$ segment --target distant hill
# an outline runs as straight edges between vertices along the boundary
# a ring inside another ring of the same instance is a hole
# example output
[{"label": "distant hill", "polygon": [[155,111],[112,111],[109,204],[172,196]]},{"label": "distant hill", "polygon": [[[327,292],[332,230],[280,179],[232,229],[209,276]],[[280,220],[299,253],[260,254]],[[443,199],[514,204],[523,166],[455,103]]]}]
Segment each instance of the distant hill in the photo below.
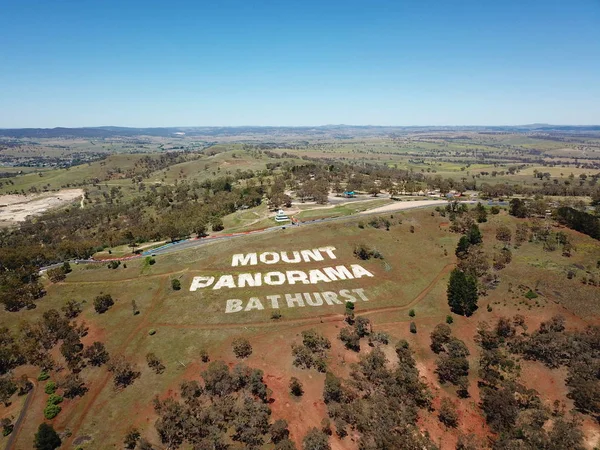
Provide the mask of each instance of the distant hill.
[{"label": "distant hill", "polygon": [[579,126],[569,125],[532,124],[515,126],[455,126],[373,126],[331,125],[311,127],[277,127],[263,126],[215,127],[174,127],[136,128],[109,126],[99,127],[67,128],[63,127],[51,128],[34,128],[0,129],[0,136],[11,138],[96,138],[129,137],[138,136],[175,137],[179,136],[230,137],[255,135],[268,136],[325,136],[341,138],[350,138],[355,136],[384,135],[399,133],[421,132],[484,131],[509,132],[559,132],[576,133],[600,131],[600,125]]}]

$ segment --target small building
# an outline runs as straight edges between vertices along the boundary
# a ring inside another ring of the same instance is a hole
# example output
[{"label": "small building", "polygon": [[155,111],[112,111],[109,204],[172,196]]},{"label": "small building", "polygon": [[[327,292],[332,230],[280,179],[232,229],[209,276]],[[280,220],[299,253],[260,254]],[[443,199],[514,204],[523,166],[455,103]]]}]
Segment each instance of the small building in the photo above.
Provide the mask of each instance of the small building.
[{"label": "small building", "polygon": [[355,196],[355,192],[353,191],[344,191],[343,194],[344,197],[347,198],[354,198]]},{"label": "small building", "polygon": [[275,217],[275,221],[280,222],[285,222],[290,220],[283,210],[280,209]]}]

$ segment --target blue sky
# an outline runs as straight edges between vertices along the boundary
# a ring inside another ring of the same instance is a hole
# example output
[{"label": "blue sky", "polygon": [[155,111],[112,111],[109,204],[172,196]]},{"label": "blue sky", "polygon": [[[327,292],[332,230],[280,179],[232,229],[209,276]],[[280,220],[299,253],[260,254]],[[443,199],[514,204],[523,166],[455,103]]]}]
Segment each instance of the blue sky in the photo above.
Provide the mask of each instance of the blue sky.
[{"label": "blue sky", "polygon": [[600,124],[600,0],[546,1],[419,0],[273,1],[252,0],[184,1],[0,0],[0,127],[100,126],[291,125],[354,124],[393,125],[492,125],[536,123]]}]

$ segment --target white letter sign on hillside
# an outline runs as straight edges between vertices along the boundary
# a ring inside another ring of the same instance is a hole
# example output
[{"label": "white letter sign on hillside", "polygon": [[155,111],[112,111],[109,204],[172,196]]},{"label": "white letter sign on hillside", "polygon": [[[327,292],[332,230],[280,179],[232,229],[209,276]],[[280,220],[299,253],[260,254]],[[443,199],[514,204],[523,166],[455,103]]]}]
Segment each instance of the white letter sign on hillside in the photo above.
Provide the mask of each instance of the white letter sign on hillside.
[{"label": "white letter sign on hillside", "polygon": [[[289,285],[294,286],[315,285],[334,282],[355,280],[365,277],[374,277],[374,274],[359,264],[350,264],[349,266],[339,265],[307,269],[303,267],[296,270],[283,270],[259,271],[250,273],[225,274],[218,276],[194,276],[190,286],[190,292],[207,289],[215,291],[224,289],[249,288]],[[252,297],[245,301],[239,298],[226,299],[225,313],[247,312],[255,310],[263,310],[267,307],[273,309],[278,309],[284,306],[288,308],[329,306],[342,305],[346,302],[369,301],[362,288],[344,289],[337,292],[332,291],[271,294],[264,298]],[[269,251],[232,255],[231,267],[266,265],[271,266],[284,264],[317,263],[338,259],[335,254],[336,248],[331,246],[311,249],[288,251]]]}]

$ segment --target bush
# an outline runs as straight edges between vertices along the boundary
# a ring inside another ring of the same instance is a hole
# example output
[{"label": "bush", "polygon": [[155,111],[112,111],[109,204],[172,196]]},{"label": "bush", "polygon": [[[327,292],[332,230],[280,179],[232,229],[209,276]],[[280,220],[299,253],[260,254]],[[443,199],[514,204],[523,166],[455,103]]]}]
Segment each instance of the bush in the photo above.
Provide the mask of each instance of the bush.
[{"label": "bush", "polygon": [[531,300],[536,298],[538,297],[537,293],[536,293],[530,289],[525,295],[525,297]]},{"label": "bush", "polygon": [[252,353],[252,347],[248,340],[244,338],[237,338],[233,340],[232,345],[233,351],[236,357],[241,359],[249,357]]},{"label": "bush", "polygon": [[209,361],[209,357],[208,352],[204,349],[200,349],[199,354],[200,357],[202,361],[206,363],[207,362]]},{"label": "bush", "polygon": [[290,393],[295,396],[302,396],[304,392],[303,387],[301,383],[296,377],[292,377],[289,385]]},{"label": "bush", "polygon": [[282,316],[281,312],[278,310],[274,310],[271,314],[271,319],[273,320],[277,320],[281,318]]},{"label": "bush", "polygon": [[50,378],[50,376],[46,371],[42,371],[39,375],[37,379],[39,381],[44,381]]},{"label": "bush", "polygon": [[50,394],[47,400],[47,405],[51,405],[49,404],[56,405],[62,403],[63,399],[63,397],[59,395],[55,394]]},{"label": "bush", "polygon": [[177,291],[181,289],[181,284],[180,280],[176,279],[172,279],[171,282],[172,289]]},{"label": "bush", "polygon": [[452,324],[453,322],[453,317],[451,315],[447,315],[446,318],[446,323],[448,324]]},{"label": "bush", "polygon": [[409,316],[411,317],[415,317],[416,313],[415,315],[415,311],[416,310],[412,309],[410,310],[409,311]]},{"label": "bush", "polygon": [[51,381],[49,381],[46,385],[44,389],[45,393],[50,395],[55,393],[57,387],[55,382]]},{"label": "bush", "polygon": [[151,336],[156,334],[156,330],[154,329],[150,329],[148,333]]},{"label": "bush", "polygon": [[110,261],[107,267],[110,269],[116,269],[120,266],[121,262],[122,261]]},{"label": "bush", "polygon": [[50,420],[54,418],[60,413],[62,409],[60,406],[53,404],[48,404],[44,409],[43,413],[45,418]]},{"label": "bush", "polygon": [[414,334],[418,333],[417,332],[417,328],[415,322],[411,322],[410,325],[410,332]]}]

